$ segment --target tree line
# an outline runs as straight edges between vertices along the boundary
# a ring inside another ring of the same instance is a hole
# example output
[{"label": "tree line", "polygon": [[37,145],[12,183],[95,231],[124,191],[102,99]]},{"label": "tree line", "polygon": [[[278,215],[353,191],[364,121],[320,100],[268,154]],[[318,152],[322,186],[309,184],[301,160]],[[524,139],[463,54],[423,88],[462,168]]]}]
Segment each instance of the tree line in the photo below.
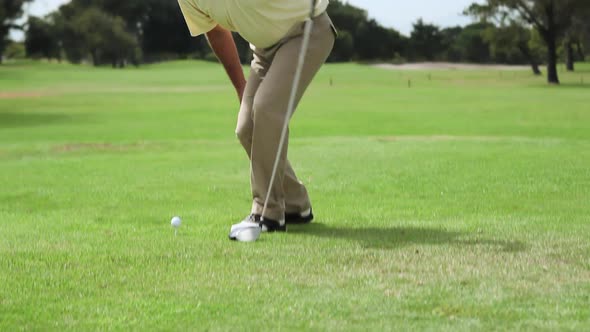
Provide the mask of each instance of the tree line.
[{"label": "tree line", "polygon": [[[488,0],[483,4],[472,4],[464,13],[474,18],[475,23],[462,27],[441,28],[420,19],[415,22],[411,33],[408,37],[393,29],[384,27],[369,17],[366,11],[342,1],[332,0],[329,7],[329,13],[339,31],[334,50],[328,61],[393,62],[439,61],[485,63],[529,64],[535,74],[541,74],[541,64],[547,64],[548,80],[552,83],[558,83],[556,65],[560,57],[566,61],[569,70],[574,70],[574,61],[583,61],[590,46],[590,0]],[[3,0],[0,10],[0,55],[7,44],[6,37],[11,28],[24,28],[26,54],[31,57],[65,60],[75,63],[90,61],[95,65],[111,65],[115,67],[180,58],[215,59],[203,37],[191,38],[176,1],[162,0],[74,0],[44,17],[30,17],[24,27],[15,26],[14,20],[22,15],[22,6],[27,0]],[[248,43],[236,35],[241,61],[248,62],[252,56]]]},{"label": "tree line", "polygon": [[[584,58],[584,52],[583,44],[590,48],[588,41],[590,32],[590,1],[586,0],[487,0],[482,4],[474,3],[464,12],[483,21],[493,22],[501,29],[530,29],[534,33],[530,38],[535,36],[542,41],[544,55],[547,66],[547,72],[548,83],[559,84],[557,66],[560,48],[564,49],[568,70],[574,70],[574,62],[577,56]],[[574,49],[574,44],[577,49],[577,55]]]}]

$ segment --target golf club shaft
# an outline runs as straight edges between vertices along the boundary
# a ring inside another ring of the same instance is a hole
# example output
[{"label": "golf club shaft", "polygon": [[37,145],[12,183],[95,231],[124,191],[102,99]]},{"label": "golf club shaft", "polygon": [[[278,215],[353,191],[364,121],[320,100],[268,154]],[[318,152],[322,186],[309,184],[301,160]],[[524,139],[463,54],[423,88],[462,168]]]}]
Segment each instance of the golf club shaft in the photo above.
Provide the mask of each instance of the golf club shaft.
[{"label": "golf club shaft", "polygon": [[315,10],[316,0],[312,0],[311,5],[310,18],[305,23],[302,45],[294,78],[291,92],[281,134],[272,173],[263,208],[262,214],[263,218],[267,210],[271,192],[276,176],[281,157],[282,152],[284,148],[288,130],[289,121],[293,114],[296,102],[297,93],[304,65],[313,26],[313,21]]}]

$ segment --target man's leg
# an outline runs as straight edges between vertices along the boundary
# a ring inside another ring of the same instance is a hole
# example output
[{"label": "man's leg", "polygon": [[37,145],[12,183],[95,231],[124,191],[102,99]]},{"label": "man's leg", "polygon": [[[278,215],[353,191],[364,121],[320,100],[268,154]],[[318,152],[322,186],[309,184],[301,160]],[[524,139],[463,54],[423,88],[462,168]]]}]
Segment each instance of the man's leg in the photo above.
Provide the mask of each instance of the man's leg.
[{"label": "man's leg", "polygon": [[283,190],[285,197],[285,212],[289,214],[298,214],[310,209],[311,205],[310,199],[305,185],[298,179],[294,170],[288,159],[287,158],[285,165],[285,170],[283,184]]},{"label": "man's leg", "polygon": [[[254,126],[252,108],[255,96],[262,81],[259,75],[253,70],[251,70],[244,93],[237,124],[236,133],[249,158],[251,158],[252,138]],[[287,160],[283,185],[285,196],[286,213],[299,213],[310,208],[310,202],[306,188],[301,181],[299,181],[293,169]]]},{"label": "man's leg", "polygon": [[[297,64],[297,59],[302,46],[303,36],[299,35],[287,41],[279,48],[265,77],[258,88],[253,103],[253,128],[251,157],[252,171],[252,187],[254,199],[252,212],[261,215],[267,193],[282,130]],[[316,19],[300,82],[297,91],[296,99],[298,103],[306,89],[332,49],[335,37],[327,15],[323,15]],[[270,190],[268,209],[263,217],[279,221],[283,220],[286,207],[285,200],[284,184],[287,165],[288,139],[280,156],[276,179]]]},{"label": "man's leg", "polygon": [[262,82],[262,78],[253,70],[251,69],[244,92],[237,123],[236,134],[241,144],[244,148],[249,158],[251,158],[252,137],[254,124],[253,122],[252,107],[257,90]]}]

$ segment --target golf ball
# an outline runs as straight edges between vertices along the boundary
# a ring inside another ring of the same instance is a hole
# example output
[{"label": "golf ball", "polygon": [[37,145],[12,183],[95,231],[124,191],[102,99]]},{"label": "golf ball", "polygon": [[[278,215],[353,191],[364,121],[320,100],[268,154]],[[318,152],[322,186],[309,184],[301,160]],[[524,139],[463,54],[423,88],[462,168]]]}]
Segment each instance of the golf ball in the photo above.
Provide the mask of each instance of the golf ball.
[{"label": "golf ball", "polygon": [[181,218],[176,216],[172,218],[171,223],[172,227],[173,227],[177,228],[181,226],[182,220],[181,222]]}]

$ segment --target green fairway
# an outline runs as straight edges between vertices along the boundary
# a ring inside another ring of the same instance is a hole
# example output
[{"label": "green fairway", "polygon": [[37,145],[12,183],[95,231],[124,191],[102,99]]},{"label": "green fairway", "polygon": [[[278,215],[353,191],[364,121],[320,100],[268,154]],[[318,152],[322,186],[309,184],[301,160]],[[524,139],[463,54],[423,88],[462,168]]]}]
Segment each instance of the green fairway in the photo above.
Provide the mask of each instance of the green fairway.
[{"label": "green fairway", "polygon": [[[550,86],[527,71],[392,71],[351,64],[324,66],[296,113],[291,128],[290,159],[311,193],[317,220],[312,225],[293,227],[285,234],[264,234],[257,243],[233,243],[226,238],[231,225],[250,213],[249,162],[234,136],[238,101],[220,65],[202,62],[176,62],[123,70],[30,62],[19,62],[0,66],[0,331],[31,330],[373,330],[590,330],[590,64],[578,64],[576,73],[561,72],[562,86]],[[177,214],[184,220],[176,238],[169,220]]]}]

